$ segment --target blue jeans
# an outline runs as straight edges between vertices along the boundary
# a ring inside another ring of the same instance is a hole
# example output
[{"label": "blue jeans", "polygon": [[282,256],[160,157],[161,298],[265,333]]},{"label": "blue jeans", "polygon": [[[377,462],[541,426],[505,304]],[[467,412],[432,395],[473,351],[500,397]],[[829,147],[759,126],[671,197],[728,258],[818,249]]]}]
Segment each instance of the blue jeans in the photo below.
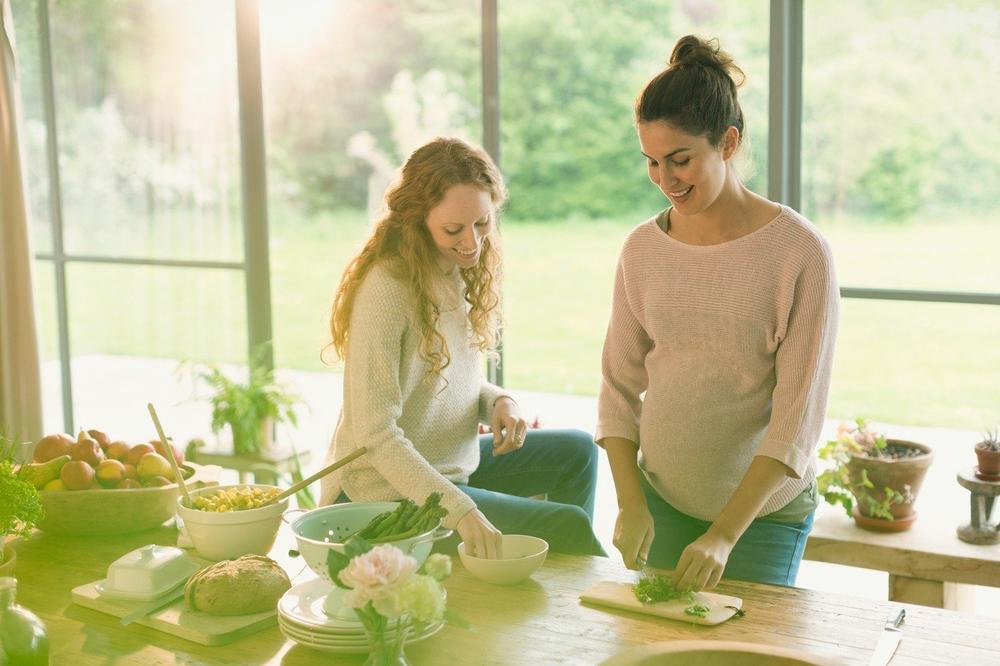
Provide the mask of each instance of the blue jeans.
[{"label": "blue jeans", "polygon": [[[813,524],[813,513],[800,523],[785,523],[759,518],[753,521],[732,550],[724,572],[726,578],[788,586],[794,585],[808,535]],[[691,517],[679,511],[669,504],[643,479],[643,490],[654,521],[655,535],[647,562],[652,567],[671,569],[675,568],[683,549],[707,531],[711,523]]]},{"label": "blue jeans", "polygon": [[[455,485],[474,500],[478,508],[497,529],[504,533],[531,535],[546,539],[552,552],[607,556],[592,528],[598,465],[598,451],[591,435],[578,430],[528,430],[523,448],[499,457],[492,457],[492,434],[480,437],[481,462],[467,483]],[[458,540],[454,538],[450,541],[441,542],[444,548],[457,546]],[[531,499],[531,495],[547,495],[547,500]]]}]

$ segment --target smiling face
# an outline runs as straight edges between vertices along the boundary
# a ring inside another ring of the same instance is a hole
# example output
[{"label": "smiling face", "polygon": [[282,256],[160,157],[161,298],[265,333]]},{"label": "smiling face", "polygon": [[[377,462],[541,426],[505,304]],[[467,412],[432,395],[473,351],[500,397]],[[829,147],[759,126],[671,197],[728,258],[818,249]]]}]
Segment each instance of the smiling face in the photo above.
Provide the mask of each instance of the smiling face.
[{"label": "smiling face", "polygon": [[495,209],[489,193],[473,185],[459,184],[448,188],[443,198],[427,215],[426,223],[432,239],[438,251],[440,264],[446,270],[451,270],[455,266],[465,269],[474,267],[479,260],[482,249],[483,240],[491,230]]},{"label": "smiling face", "polygon": [[649,178],[666,196],[679,214],[692,215],[702,212],[717,200],[727,181],[727,161],[735,151],[739,132],[732,126],[726,132],[719,147],[714,147],[706,137],[686,134],[661,120],[638,123],[637,128],[642,153],[646,157]]}]

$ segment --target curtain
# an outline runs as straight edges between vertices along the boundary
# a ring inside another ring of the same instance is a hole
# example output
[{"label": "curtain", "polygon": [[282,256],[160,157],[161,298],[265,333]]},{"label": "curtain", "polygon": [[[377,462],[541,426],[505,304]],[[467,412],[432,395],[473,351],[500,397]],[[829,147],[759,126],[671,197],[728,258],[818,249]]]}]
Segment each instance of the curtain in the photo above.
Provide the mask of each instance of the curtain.
[{"label": "curtain", "polygon": [[42,413],[39,351],[32,294],[31,265],[23,163],[17,131],[19,115],[12,16],[9,0],[0,0],[0,135],[0,429],[22,441],[35,441],[42,436]]}]

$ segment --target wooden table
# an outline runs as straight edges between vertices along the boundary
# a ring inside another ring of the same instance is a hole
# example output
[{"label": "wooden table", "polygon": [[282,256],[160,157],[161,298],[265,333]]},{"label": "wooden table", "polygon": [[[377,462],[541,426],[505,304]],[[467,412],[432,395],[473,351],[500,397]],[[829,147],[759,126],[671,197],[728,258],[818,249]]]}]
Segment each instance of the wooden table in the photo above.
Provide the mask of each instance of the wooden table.
[{"label": "wooden table", "polygon": [[[450,625],[434,637],[406,648],[412,664],[593,664],[634,645],[672,639],[735,640],[797,648],[854,664],[866,664],[892,604],[798,589],[724,581],[718,591],[743,598],[747,616],[710,628],[581,605],[578,594],[597,580],[633,581],[636,576],[608,559],[551,554],[543,567],[529,581],[510,587],[493,586],[472,578],[455,558],[455,573],[446,582],[449,607],[461,613],[474,626],[470,632]],[[141,626],[120,627],[116,618],[71,604],[71,588],[103,577],[108,563],[125,552],[148,543],[174,544],[177,531],[166,526],[156,530],[125,537],[91,540],[40,535],[18,544],[19,602],[42,617],[49,629],[53,665],[239,664],[249,666],[261,664],[302,665],[361,664],[363,657],[320,653],[287,641],[275,626],[226,646],[206,647]],[[904,636],[892,664],[1000,664],[1000,621],[920,606],[908,607]],[[286,556],[291,540],[285,526],[272,553],[294,577],[303,569],[301,560]]]},{"label": "wooden table", "polygon": [[976,462],[972,447],[934,446],[934,442],[928,442],[935,450],[935,458],[929,469],[915,506],[919,515],[910,530],[900,533],[876,533],[858,528],[842,509],[824,504],[818,511],[805,551],[805,559],[886,571],[889,575],[889,600],[972,612],[971,585],[1000,587],[1000,544],[976,545],[958,540],[956,529],[970,521],[970,492],[957,484],[956,475]]}]

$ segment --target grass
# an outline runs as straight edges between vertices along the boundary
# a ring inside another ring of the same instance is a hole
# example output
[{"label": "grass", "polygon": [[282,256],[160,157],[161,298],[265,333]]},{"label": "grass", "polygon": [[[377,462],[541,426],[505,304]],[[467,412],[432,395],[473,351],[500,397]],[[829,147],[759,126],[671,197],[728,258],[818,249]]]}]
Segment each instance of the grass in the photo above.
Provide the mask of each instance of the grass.
[{"label": "grass", "polygon": [[[844,301],[828,415],[835,418],[867,417],[884,422],[980,430],[1000,420],[1000,344],[1000,307],[854,300]],[[503,230],[507,260],[505,363],[506,383],[515,389],[593,395],[598,389],[600,354],[607,322],[615,262],[622,239],[641,215],[615,220],[567,220],[559,223],[507,222]],[[246,358],[243,274],[239,272],[76,264],[68,271],[72,354],[103,353],[238,362]],[[994,248],[1000,246],[1000,226],[968,216],[951,220],[946,229],[929,223],[887,227],[847,219],[820,225],[834,247],[841,285],[996,292],[1000,274]],[[367,232],[363,215],[353,210],[311,216],[276,213],[271,231],[272,315],[278,366],[323,371],[318,355],[326,340],[329,303],[343,267]],[[50,265],[42,263],[36,273],[45,357],[56,357],[54,291]]]}]

